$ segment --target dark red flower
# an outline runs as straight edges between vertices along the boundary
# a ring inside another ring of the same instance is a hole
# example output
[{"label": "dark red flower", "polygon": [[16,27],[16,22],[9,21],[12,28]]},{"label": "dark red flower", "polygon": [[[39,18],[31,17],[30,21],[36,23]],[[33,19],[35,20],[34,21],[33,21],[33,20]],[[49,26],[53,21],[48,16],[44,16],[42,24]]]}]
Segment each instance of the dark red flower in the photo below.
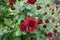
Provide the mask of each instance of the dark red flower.
[{"label": "dark red flower", "polygon": [[51,40],[55,40],[52,36]]},{"label": "dark red flower", "polygon": [[54,10],[53,12],[52,10],[52,14],[55,14]]},{"label": "dark red flower", "polygon": [[57,10],[59,7],[57,4],[56,6]]},{"label": "dark red flower", "polygon": [[47,4],[47,7],[50,7],[50,4]]},{"label": "dark red flower", "polygon": [[42,19],[39,19],[38,22],[38,24],[42,24],[43,23]]},{"label": "dark red flower", "polygon": [[47,27],[45,23],[43,26],[43,28],[46,28]]},{"label": "dark red flower", "polygon": [[26,32],[26,28],[25,24],[21,24],[20,26],[20,30],[23,32]]},{"label": "dark red flower", "polygon": [[43,35],[48,36],[46,33]]},{"label": "dark red flower", "polygon": [[51,10],[54,11],[54,9]]},{"label": "dark red flower", "polygon": [[35,38],[34,37],[30,37],[30,40],[34,40]]},{"label": "dark red flower", "polygon": [[41,8],[41,6],[37,6],[37,10],[40,10]]},{"label": "dark red flower", "polygon": [[52,31],[55,33],[57,33],[57,30],[55,29]]},{"label": "dark red flower", "polygon": [[44,12],[44,15],[47,15],[47,12]]},{"label": "dark red flower", "polygon": [[36,4],[34,3],[38,0],[27,0],[27,3],[30,4]]},{"label": "dark red flower", "polygon": [[57,24],[55,27],[56,28],[58,28]]},{"label": "dark red flower", "polygon": [[47,20],[44,22],[49,23],[49,19],[45,19]]},{"label": "dark red flower", "polygon": [[48,37],[52,37],[53,35],[50,31],[48,34]]},{"label": "dark red flower", "polygon": [[11,30],[14,28],[10,27],[10,31]]},{"label": "dark red flower", "polygon": [[57,20],[53,18],[52,21],[52,22],[56,22]]},{"label": "dark red flower", "polygon": [[10,6],[11,10],[15,10],[15,7],[12,5]]},{"label": "dark red flower", "polygon": [[17,0],[9,0],[9,3],[13,3]]},{"label": "dark red flower", "polygon": [[28,18],[25,20],[24,20],[27,27],[28,28],[28,32],[36,30],[38,28],[37,25],[38,27],[38,22],[34,19],[31,17],[29,18]]},{"label": "dark red flower", "polygon": [[8,3],[11,5],[13,5],[13,3]]},{"label": "dark red flower", "polygon": [[58,26],[55,26],[55,28],[58,28]]}]

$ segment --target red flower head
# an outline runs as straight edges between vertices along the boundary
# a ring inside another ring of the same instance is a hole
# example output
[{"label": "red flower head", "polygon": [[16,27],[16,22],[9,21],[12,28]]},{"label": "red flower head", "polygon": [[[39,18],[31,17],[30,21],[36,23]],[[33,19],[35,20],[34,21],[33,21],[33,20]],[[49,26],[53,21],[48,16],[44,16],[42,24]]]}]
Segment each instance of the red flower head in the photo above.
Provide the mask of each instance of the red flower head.
[{"label": "red flower head", "polygon": [[12,5],[10,6],[11,10],[15,10],[15,7]]},{"label": "red flower head", "polygon": [[42,19],[39,19],[38,22],[38,24],[42,24],[43,23]]},{"label": "red flower head", "polygon": [[25,24],[21,24],[20,26],[20,30],[23,32],[26,32],[26,28]]},{"label": "red flower head", "polygon": [[54,11],[54,9],[51,10]]},{"label": "red flower head", "polygon": [[47,12],[44,12],[44,15],[47,15]]},{"label": "red flower head", "polygon": [[9,0],[9,3],[13,3],[17,0]]},{"label": "red flower head", "polygon": [[51,40],[55,40],[52,36]]},{"label": "red flower head", "polygon": [[28,19],[24,20],[26,25],[28,29],[28,32],[33,31],[37,29],[38,22],[34,19],[30,17],[31,18],[26,18]]},{"label": "red flower head", "polygon": [[52,21],[52,22],[56,22],[57,20],[53,18]]},{"label": "red flower head", "polygon": [[47,36],[48,36],[46,32],[44,35]]},{"label": "red flower head", "polygon": [[8,29],[12,30],[14,28],[11,27]]},{"label": "red flower head", "polygon": [[41,8],[41,6],[37,6],[37,10],[40,10]]},{"label": "red flower head", "polygon": [[57,4],[56,6],[57,10],[59,7]]},{"label": "red flower head", "polygon": [[49,37],[52,37],[53,35],[50,31],[48,34]]},{"label": "red flower head", "polygon": [[56,28],[55,30],[53,30],[54,33],[58,33],[57,32]]},{"label": "red flower head", "polygon": [[45,23],[49,23],[49,19],[46,19]]},{"label": "red flower head", "polygon": [[56,28],[58,28],[57,24],[55,27]]},{"label": "red flower head", "polygon": [[46,23],[45,25],[44,23],[43,28],[47,28]]},{"label": "red flower head", "polygon": [[50,4],[47,4],[47,7],[50,7]]},{"label": "red flower head", "polygon": [[27,0],[27,3],[30,4],[34,4],[37,0]]},{"label": "red flower head", "polygon": [[52,11],[52,15],[53,14],[56,12]]}]

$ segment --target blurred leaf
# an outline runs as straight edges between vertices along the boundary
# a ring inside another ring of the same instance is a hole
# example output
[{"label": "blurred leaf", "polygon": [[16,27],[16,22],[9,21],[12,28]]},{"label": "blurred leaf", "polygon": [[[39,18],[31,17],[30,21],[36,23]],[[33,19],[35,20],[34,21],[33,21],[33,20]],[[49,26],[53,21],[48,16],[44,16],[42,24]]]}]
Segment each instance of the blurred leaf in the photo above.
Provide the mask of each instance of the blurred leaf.
[{"label": "blurred leaf", "polygon": [[9,25],[13,22],[9,19],[4,19],[4,24]]}]

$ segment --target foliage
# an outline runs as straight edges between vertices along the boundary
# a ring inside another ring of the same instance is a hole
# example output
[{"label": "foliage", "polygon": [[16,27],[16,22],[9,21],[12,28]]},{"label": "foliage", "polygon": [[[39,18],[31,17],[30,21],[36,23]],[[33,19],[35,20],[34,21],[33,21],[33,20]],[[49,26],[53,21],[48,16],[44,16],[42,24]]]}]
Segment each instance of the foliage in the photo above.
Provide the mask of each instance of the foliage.
[{"label": "foliage", "polygon": [[[36,0],[38,1],[34,4],[30,4],[26,3],[26,0],[19,0],[21,1],[17,0],[13,3],[13,5],[15,8],[15,10],[11,10],[11,8],[9,2],[6,0],[0,0],[0,32],[1,40],[30,40],[31,36],[34,40],[50,40],[50,37],[46,37],[45,34],[46,33],[52,32],[53,34],[53,30],[56,29],[58,30],[58,33],[60,33],[60,27],[59,29],[60,26],[60,19],[59,21],[60,17],[60,13],[58,13],[60,10],[60,6],[57,10],[56,5],[57,4],[53,4],[53,1],[49,0],[42,0],[44,1],[40,0]],[[24,19],[25,21],[25,18],[30,18],[28,17],[33,17],[33,18],[38,20],[41,19],[42,19],[43,23],[44,24],[39,24],[38,26],[38,30],[36,30],[33,32],[21,32],[20,27],[20,23],[21,25]],[[57,19],[57,22],[52,22],[53,17],[54,18]],[[41,6],[41,9],[39,10],[37,10],[37,6]],[[47,19],[49,19],[49,23],[45,23],[46,18]],[[43,25],[46,24],[47,28],[43,28]],[[52,14],[52,9],[54,9],[54,14]],[[45,6],[48,4],[51,6],[49,7]],[[43,13],[45,12],[49,13],[46,15]],[[55,28],[55,26],[59,26],[58,28]],[[58,4],[58,6],[59,6],[59,5]],[[51,9],[51,10],[50,11],[50,9]]]}]

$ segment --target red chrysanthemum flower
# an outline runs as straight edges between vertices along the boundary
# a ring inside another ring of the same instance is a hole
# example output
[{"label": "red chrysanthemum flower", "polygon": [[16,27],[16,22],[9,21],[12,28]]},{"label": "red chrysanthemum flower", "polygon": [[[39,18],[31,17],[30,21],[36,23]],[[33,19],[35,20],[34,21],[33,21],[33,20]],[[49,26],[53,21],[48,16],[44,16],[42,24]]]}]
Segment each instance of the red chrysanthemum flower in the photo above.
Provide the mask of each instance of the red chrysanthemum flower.
[{"label": "red chrysanthemum flower", "polygon": [[13,3],[17,0],[9,0],[9,3]]},{"label": "red chrysanthemum flower", "polygon": [[30,4],[36,4],[34,3],[38,0],[27,0],[27,3]]},{"label": "red chrysanthemum flower", "polygon": [[41,6],[37,6],[37,10],[40,10],[41,8]]},{"label": "red chrysanthemum flower", "polygon": [[42,19],[39,19],[38,22],[38,24],[42,24],[43,23]]},{"label": "red chrysanthemum flower", "polygon": [[44,22],[49,23],[49,19],[45,19],[47,20]]},{"label": "red chrysanthemum flower", "polygon": [[47,7],[50,7],[50,4],[47,4]]},{"label": "red chrysanthemum flower", "polygon": [[57,10],[59,7],[57,4],[56,6]]},{"label": "red chrysanthemum flower", "polygon": [[15,10],[15,7],[12,5],[10,6],[11,10]]},{"label": "red chrysanthemum flower", "polygon": [[47,15],[47,12],[44,12],[44,15]]},{"label": "red chrysanthemum flower", "polygon": [[14,28],[11,27],[8,29],[12,30]]},{"label": "red chrysanthemum flower", "polygon": [[25,24],[21,24],[20,26],[20,30],[23,32],[26,32],[26,28]]},{"label": "red chrysanthemum flower", "polygon": [[55,33],[57,33],[57,30],[55,29],[52,31]]},{"label": "red chrysanthemum flower", "polygon": [[55,27],[56,28],[58,28],[57,24]]},{"label": "red chrysanthemum flower", "polygon": [[35,38],[34,37],[30,37],[30,40],[34,40]]},{"label": "red chrysanthemum flower", "polygon": [[51,40],[55,40],[52,36]]},{"label": "red chrysanthemum flower", "polygon": [[47,35],[50,37],[53,37],[53,35],[50,31]]},{"label": "red chrysanthemum flower", "polygon": [[52,22],[56,22],[58,20],[53,18],[52,21]]},{"label": "red chrysanthemum flower", "polygon": [[9,5],[13,5],[13,3],[9,3]]},{"label": "red chrysanthemum flower", "polygon": [[54,10],[53,12],[52,10],[52,14],[55,14]]},{"label": "red chrysanthemum flower", "polygon": [[47,36],[48,36],[46,32],[44,35]]},{"label": "red chrysanthemum flower", "polygon": [[54,11],[54,9],[51,10]]},{"label": "red chrysanthemum flower", "polygon": [[44,23],[43,28],[47,28],[46,23],[45,25]]},{"label": "red chrysanthemum flower", "polygon": [[25,20],[24,21],[28,29],[28,32],[36,30],[38,27],[37,28],[38,22],[36,20],[31,17],[29,18],[28,18]]}]

